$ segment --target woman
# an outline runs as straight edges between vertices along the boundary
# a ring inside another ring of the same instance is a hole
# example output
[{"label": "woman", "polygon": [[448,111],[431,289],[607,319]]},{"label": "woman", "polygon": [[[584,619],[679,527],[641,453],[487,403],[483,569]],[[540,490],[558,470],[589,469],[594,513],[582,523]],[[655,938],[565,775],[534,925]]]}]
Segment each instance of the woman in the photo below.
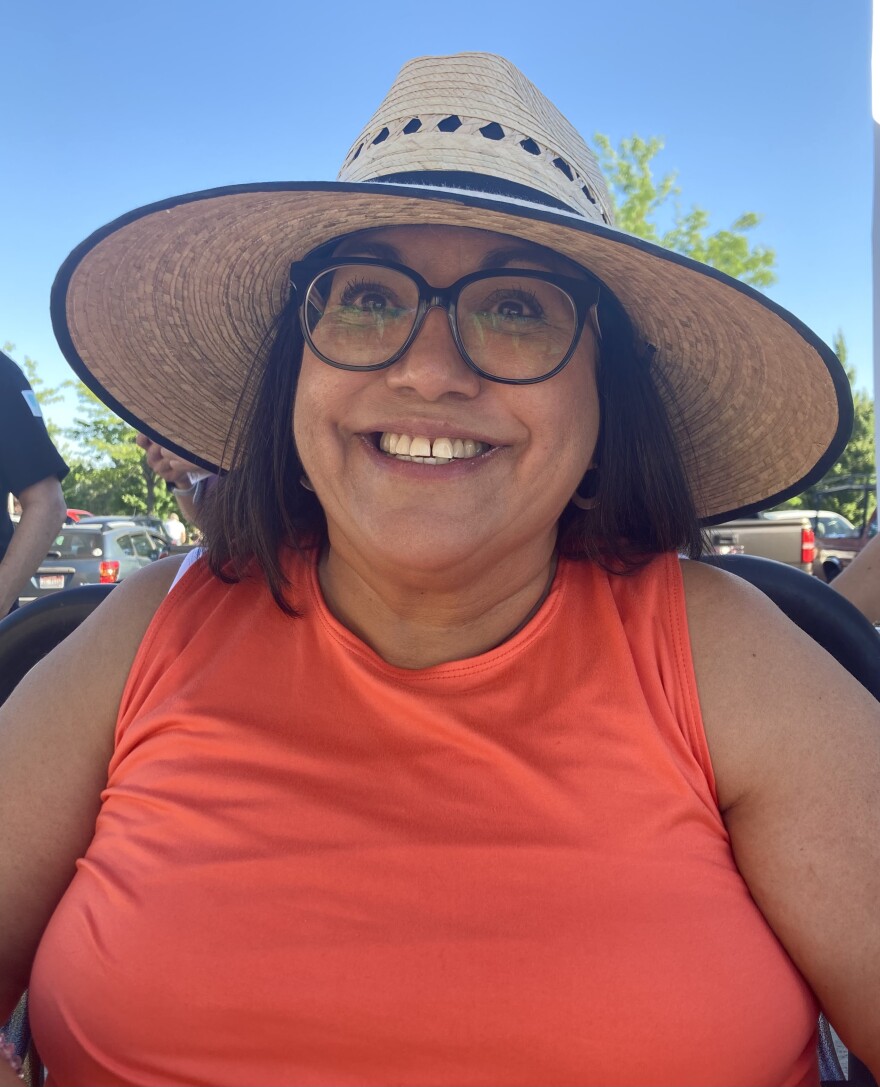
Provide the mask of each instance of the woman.
[{"label": "woman", "polygon": [[[711,271],[615,233],[594,158],[560,113],[505,60],[474,54],[410,62],[348,156],[338,184],[247,186],[158,204],[110,225],[72,254],[55,287],[55,328],[73,366],[148,436],[224,476],[206,505],[207,556],[179,571],[169,559],[128,580],[13,696],[3,716],[4,809],[12,823],[0,952],[8,1007],[29,979],[34,1030],[55,1083],[816,1083],[815,1026],[819,1004],[875,1073],[879,1066],[877,711],[874,701],[756,591],[675,553],[699,551],[698,515],[718,521],[801,490],[839,454],[848,423],[844,376],[827,347],[763,298]],[[171,405],[161,395],[176,367],[190,392]],[[791,387],[817,391],[789,427]],[[27,865],[40,882],[12,879]]]}]

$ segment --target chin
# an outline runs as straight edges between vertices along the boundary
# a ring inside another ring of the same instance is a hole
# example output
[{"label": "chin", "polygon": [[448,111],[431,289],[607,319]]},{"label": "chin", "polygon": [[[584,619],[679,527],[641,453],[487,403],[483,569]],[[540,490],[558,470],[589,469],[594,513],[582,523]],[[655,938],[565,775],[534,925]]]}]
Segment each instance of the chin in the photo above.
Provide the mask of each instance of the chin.
[{"label": "chin", "polygon": [[474,533],[463,527],[467,522],[458,520],[454,523],[438,524],[436,518],[428,519],[419,517],[415,526],[410,526],[400,519],[391,518],[382,526],[382,530],[371,539],[368,533],[363,541],[375,557],[374,562],[393,567],[403,578],[408,574],[417,574],[425,577],[450,572],[472,563],[476,552],[485,547],[485,541],[474,539]]}]

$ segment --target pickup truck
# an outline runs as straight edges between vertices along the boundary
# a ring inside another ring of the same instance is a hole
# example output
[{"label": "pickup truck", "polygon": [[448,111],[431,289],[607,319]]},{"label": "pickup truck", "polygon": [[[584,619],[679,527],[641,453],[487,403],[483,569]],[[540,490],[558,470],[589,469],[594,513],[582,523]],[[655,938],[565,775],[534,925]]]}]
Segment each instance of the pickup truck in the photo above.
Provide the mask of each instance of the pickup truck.
[{"label": "pickup truck", "polygon": [[794,509],[789,519],[741,518],[712,527],[708,531],[713,542],[718,534],[729,536],[744,554],[770,558],[801,569],[807,573],[813,573],[817,556],[814,530],[809,518],[801,515]]},{"label": "pickup truck", "polygon": [[823,565],[823,576],[829,581],[855,558],[869,540],[877,534],[878,528],[877,510],[875,509],[869,520],[860,529],[854,529],[851,533],[839,534],[817,535],[816,542]]}]

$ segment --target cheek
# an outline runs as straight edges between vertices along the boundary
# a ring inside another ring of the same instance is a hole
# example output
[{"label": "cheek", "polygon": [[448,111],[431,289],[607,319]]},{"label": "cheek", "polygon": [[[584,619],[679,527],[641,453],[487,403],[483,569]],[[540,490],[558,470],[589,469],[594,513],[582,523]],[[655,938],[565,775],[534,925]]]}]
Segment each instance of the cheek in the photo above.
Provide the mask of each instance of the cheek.
[{"label": "cheek", "polygon": [[303,430],[312,430],[322,415],[329,414],[332,405],[339,395],[338,389],[340,372],[326,365],[318,359],[306,348],[303,355],[294,398],[293,413],[295,438]]},{"label": "cheek", "polygon": [[560,377],[567,378],[556,391],[558,395],[556,417],[561,423],[556,442],[564,442],[571,455],[572,471],[583,473],[593,460],[600,424],[600,406],[593,357],[587,356],[573,360]]},{"label": "cheek", "polygon": [[302,463],[308,469],[310,463],[314,463],[318,433],[321,420],[320,406],[327,403],[327,391],[321,388],[325,376],[321,371],[328,369],[306,349],[304,353],[294,398],[292,417],[293,438]]},{"label": "cheek", "polygon": [[351,437],[351,418],[371,379],[376,379],[374,374],[358,374],[333,368],[320,360],[305,349],[294,399],[292,416],[293,436],[302,464],[310,473],[319,472],[324,465],[331,467],[344,453],[344,447]]}]

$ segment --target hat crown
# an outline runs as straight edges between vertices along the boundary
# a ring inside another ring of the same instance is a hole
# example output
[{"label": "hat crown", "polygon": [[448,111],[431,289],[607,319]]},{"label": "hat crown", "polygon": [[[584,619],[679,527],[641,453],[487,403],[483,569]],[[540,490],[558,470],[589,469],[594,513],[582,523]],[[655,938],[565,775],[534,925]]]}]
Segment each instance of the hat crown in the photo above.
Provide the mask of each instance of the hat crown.
[{"label": "hat crown", "polygon": [[609,225],[613,222],[612,202],[595,155],[561,112],[507,59],[488,53],[465,53],[449,56],[415,58],[404,65],[382,103],[353,144],[338,175],[338,181],[363,182],[417,174],[420,183],[461,188],[460,175],[468,175],[467,188],[480,191],[480,176],[493,179],[492,191],[507,183],[520,197],[531,198],[517,187],[526,187],[536,202],[558,204],[593,222]]}]

